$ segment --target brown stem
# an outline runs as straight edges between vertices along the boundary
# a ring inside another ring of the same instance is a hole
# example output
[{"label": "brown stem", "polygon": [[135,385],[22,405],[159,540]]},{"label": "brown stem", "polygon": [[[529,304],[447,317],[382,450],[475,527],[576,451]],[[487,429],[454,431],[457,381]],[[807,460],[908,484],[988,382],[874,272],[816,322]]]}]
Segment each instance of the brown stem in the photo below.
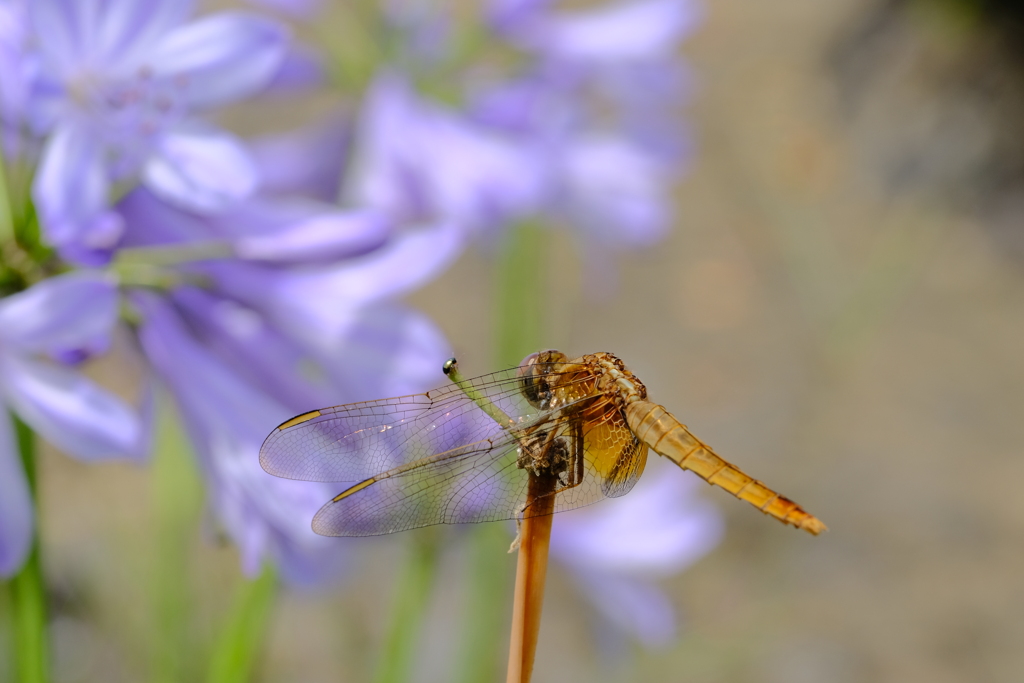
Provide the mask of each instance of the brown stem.
[{"label": "brown stem", "polygon": [[553,518],[557,477],[549,475],[537,476],[530,474],[525,513],[520,532],[520,541],[514,599],[508,670],[506,683],[529,683],[532,672],[539,632],[550,537]]}]

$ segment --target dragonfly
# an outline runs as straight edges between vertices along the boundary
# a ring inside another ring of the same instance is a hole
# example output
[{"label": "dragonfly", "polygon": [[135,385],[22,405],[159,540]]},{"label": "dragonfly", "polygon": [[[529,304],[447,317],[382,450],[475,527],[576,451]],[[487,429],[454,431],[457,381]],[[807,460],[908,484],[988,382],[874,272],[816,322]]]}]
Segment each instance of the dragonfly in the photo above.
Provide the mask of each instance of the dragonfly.
[{"label": "dragonfly", "polygon": [[[350,484],[323,506],[311,521],[314,532],[328,536],[375,536],[431,525],[522,519],[580,507],[628,493],[643,472],[649,449],[780,521],[816,535],[827,527],[803,508],[724,460],[662,406],[648,400],[646,388],[618,357],[604,351],[571,359],[560,351],[550,350],[531,354],[516,368],[464,380],[453,357],[443,367],[452,384],[420,394],[348,404],[310,411],[287,420],[271,432],[260,449],[260,464],[270,474],[289,479]],[[527,492],[540,477],[551,483],[542,505]]]}]

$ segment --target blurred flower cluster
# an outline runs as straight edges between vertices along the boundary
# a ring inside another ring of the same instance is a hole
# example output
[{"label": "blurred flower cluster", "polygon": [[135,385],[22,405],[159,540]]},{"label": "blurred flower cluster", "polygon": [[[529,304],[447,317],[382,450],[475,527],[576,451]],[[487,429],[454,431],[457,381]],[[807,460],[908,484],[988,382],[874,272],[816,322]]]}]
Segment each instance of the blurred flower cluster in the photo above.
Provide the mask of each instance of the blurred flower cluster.
[{"label": "blurred flower cluster", "polygon": [[[343,546],[312,534],[308,521],[334,489],[270,477],[259,467],[257,451],[268,430],[293,414],[327,405],[419,391],[435,383],[449,346],[432,322],[398,300],[441,272],[471,243],[499,244],[502,230],[525,221],[572,228],[591,262],[600,263],[618,248],[652,245],[666,233],[671,216],[669,187],[688,155],[677,115],[688,81],[675,49],[699,18],[690,0],[632,0],[569,11],[544,0],[493,0],[468,17],[437,1],[346,3],[361,28],[366,49],[352,51],[326,37],[319,45],[301,44],[291,33],[315,34],[324,8],[315,0],[263,0],[262,7],[197,16],[189,0],[0,0],[0,141],[3,150],[0,247],[0,403],[33,430],[74,458],[144,460],[150,447],[155,386],[170,390],[197,453],[214,515],[239,549],[248,573],[269,559],[292,581],[311,582],[336,573]],[[633,553],[642,533],[653,548],[664,541],[645,515],[631,513],[636,529],[591,543],[584,515],[558,533],[571,561],[588,565],[587,581],[603,595],[650,595],[651,588],[620,560],[629,552],[645,576],[675,572],[714,543],[720,528],[713,512],[668,503],[657,517],[690,535],[674,537],[656,554]],[[22,565],[31,543],[34,511],[7,411],[0,415],[0,575],[10,576]],[[210,121],[217,108],[245,101],[250,106],[308,91],[327,92],[337,105],[333,113],[309,127],[244,140]],[[97,384],[76,366],[109,349],[118,334],[144,359],[147,375],[135,406]],[[641,615],[622,626],[656,642],[672,627],[654,630]],[[648,500],[683,499],[689,494],[670,487]],[[620,525],[606,514],[592,521],[597,527]],[[630,547],[615,550],[614,538],[627,538]]]}]

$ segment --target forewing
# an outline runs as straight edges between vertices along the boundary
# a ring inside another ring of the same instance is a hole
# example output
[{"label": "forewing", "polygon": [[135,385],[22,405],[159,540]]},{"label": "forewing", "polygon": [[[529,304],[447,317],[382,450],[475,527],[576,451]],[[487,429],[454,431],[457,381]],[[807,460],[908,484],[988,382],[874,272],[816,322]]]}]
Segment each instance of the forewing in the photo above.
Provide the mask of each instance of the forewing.
[{"label": "forewing", "polygon": [[469,384],[505,413],[511,421],[511,425],[499,425],[454,384],[422,394],[343,405],[310,412],[288,420],[270,433],[260,450],[260,463],[268,473],[285,478],[323,482],[357,482],[407,463],[490,439],[499,441],[506,428],[537,420],[542,412],[530,405],[521,392],[515,368],[467,380]]}]

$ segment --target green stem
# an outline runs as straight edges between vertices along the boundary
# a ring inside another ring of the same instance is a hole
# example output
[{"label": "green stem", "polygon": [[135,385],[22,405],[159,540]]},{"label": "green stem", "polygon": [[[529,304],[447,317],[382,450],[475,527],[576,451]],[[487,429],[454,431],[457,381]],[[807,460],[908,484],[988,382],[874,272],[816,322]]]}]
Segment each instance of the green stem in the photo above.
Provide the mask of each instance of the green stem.
[{"label": "green stem", "polygon": [[471,569],[468,587],[470,593],[459,669],[456,680],[462,683],[489,683],[503,679],[503,666],[508,647],[506,640],[507,628],[511,615],[511,599],[515,564],[508,552],[510,536],[504,524],[480,524],[471,532],[469,561]]},{"label": "green stem", "polygon": [[[37,514],[36,530],[30,555],[25,565],[11,582],[16,682],[21,683],[45,683],[49,678],[49,660],[46,633],[46,598],[40,551]],[[35,462],[35,438],[30,429],[15,417],[19,449],[33,499],[37,501],[37,481]]]},{"label": "green stem", "polygon": [[240,588],[227,617],[225,627],[216,643],[210,663],[208,683],[244,683],[251,680],[255,664],[263,647],[278,588],[277,574],[273,567],[267,564],[258,578],[245,582]]},{"label": "green stem", "polygon": [[[506,633],[514,566],[507,554],[509,537],[502,525],[484,524],[472,532],[470,559],[472,564],[469,607],[457,680],[461,683],[488,683],[503,678],[503,661],[507,653]],[[523,224],[510,231],[500,253],[496,270],[495,301],[496,359],[499,367],[515,366],[526,355],[541,348],[543,338],[544,298],[546,269],[544,229],[534,224]]]},{"label": "green stem", "polygon": [[163,246],[130,247],[120,249],[113,265],[115,269],[126,266],[134,266],[143,265],[157,267],[168,267],[198,261],[230,258],[235,255],[234,247],[226,242],[209,241],[204,242]]},{"label": "green stem", "polygon": [[154,525],[155,554],[150,586],[154,622],[149,681],[156,683],[178,683],[195,680],[198,672],[190,652],[194,643],[190,635],[190,617],[194,602],[188,579],[190,551],[201,513],[203,490],[193,463],[191,448],[168,396],[160,394],[158,404],[158,418],[151,476]]},{"label": "green stem", "polygon": [[500,367],[511,367],[517,365],[525,355],[538,350],[543,342],[544,314],[542,303],[545,299],[547,267],[544,257],[548,248],[545,229],[533,223],[525,223],[509,231],[505,244],[499,255],[496,271],[497,278],[495,296],[496,359]]},{"label": "green stem", "polygon": [[2,149],[0,149],[0,244],[14,239],[15,234],[14,225],[14,217],[10,200],[10,190],[7,177],[6,164],[3,156]]},{"label": "green stem", "polygon": [[179,270],[176,266],[201,261],[231,258],[236,254],[233,246],[227,243],[210,241],[202,243],[152,247],[133,247],[120,249],[116,258],[109,268],[118,278],[122,286],[148,287],[162,289],[170,289],[186,285],[201,287],[210,287],[209,278],[203,275]]},{"label": "green stem", "polygon": [[389,629],[383,649],[382,658],[373,679],[374,683],[401,683],[408,680],[414,658],[417,641],[436,571],[439,547],[437,530],[429,528],[414,532],[409,549],[409,555],[400,577]]}]

